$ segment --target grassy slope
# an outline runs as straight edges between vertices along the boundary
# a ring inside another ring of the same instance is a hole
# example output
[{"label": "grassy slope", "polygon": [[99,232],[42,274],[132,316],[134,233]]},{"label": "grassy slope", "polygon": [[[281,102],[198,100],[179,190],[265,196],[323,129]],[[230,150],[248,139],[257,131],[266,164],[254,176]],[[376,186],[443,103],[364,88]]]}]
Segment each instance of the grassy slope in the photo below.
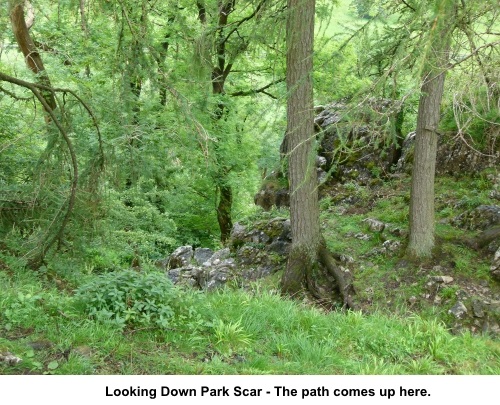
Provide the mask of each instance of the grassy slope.
[{"label": "grassy slope", "polygon": [[[487,283],[498,294],[498,286],[490,281],[487,272],[488,260],[456,243],[465,233],[447,224],[447,220],[462,209],[488,202],[485,179],[459,180],[439,177],[437,184],[439,206],[437,234],[441,253],[428,263],[398,267],[404,248],[389,255],[381,253],[364,256],[380,245],[386,234],[365,241],[354,238],[353,233],[368,231],[362,220],[368,217],[380,219],[402,229],[406,229],[408,179],[393,180],[374,191],[348,184],[343,192],[359,197],[355,204],[335,204],[332,198],[322,199],[324,233],[332,250],[353,256],[357,290],[365,308],[370,314],[329,312],[313,307],[306,302],[296,302],[284,299],[277,294],[279,275],[255,284],[250,291],[225,290],[205,295],[199,308],[200,320],[196,322],[179,322],[172,327],[160,328],[141,325],[131,325],[122,330],[110,324],[96,322],[77,306],[72,291],[80,282],[95,277],[84,274],[84,265],[61,257],[57,270],[35,273],[25,270],[14,260],[4,257],[0,272],[0,283],[8,287],[0,291],[1,328],[0,352],[10,351],[24,360],[15,367],[0,366],[1,373],[116,374],[500,374],[500,343],[487,336],[473,336],[468,332],[455,336],[449,333],[443,321],[449,321],[448,309],[456,300],[455,294],[463,284]],[[425,299],[427,276],[442,272],[455,277],[454,283],[438,292],[442,300],[437,306],[432,299]],[[342,198],[342,190],[337,189],[333,195]],[[411,296],[418,297],[417,302],[408,303]],[[432,270],[441,264],[440,271]]]},{"label": "grassy slope", "polygon": [[499,374],[500,346],[498,342],[468,334],[453,337],[436,318],[425,319],[416,314],[403,318],[375,313],[366,317],[358,313],[324,312],[303,304],[283,299],[271,291],[260,290],[257,285],[253,291],[221,291],[207,296],[205,311],[207,323],[197,327],[181,326],[173,329],[127,328],[122,331],[113,326],[95,322],[75,309],[72,296],[49,286],[42,276],[32,273],[9,276],[1,272],[2,283],[9,283],[10,288],[2,290],[0,301],[3,313],[9,309],[10,330],[1,329],[0,352],[10,351],[24,360],[15,367],[0,366],[0,373],[109,374],[305,374]]}]

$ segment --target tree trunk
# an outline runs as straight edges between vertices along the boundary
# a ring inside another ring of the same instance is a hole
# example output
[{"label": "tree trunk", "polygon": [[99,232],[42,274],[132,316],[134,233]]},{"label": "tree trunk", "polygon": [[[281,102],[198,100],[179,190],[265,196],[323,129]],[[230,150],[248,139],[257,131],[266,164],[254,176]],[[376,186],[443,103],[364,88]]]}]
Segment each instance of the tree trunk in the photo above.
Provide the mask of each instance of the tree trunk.
[{"label": "tree trunk", "polygon": [[303,289],[305,281],[317,262],[321,239],[319,221],[319,206],[318,201],[317,178],[315,167],[315,148],[313,94],[312,77],[312,64],[314,29],[315,0],[288,0],[287,43],[287,88],[288,92],[287,115],[287,129],[286,140],[288,160],[288,171],[290,191],[290,206],[292,245],[287,265],[282,280],[282,291],[293,296]]},{"label": "tree trunk", "polygon": [[[37,75],[39,84],[49,87],[52,87],[49,77],[44,67],[43,62],[36,46],[29,33],[29,29],[26,23],[25,18],[24,7],[23,9],[24,0],[11,1],[10,8],[10,16],[13,33],[17,43],[25,58],[27,65],[34,74]],[[46,90],[42,90],[41,93],[51,110],[53,110],[57,107],[55,98],[53,93]],[[50,122],[49,116],[46,114],[46,119]]]},{"label": "tree trunk", "polygon": [[287,43],[287,74],[286,78],[288,94],[287,113],[287,132],[283,143],[288,161],[288,174],[290,194],[290,209],[292,244],[286,268],[283,274],[281,285],[282,292],[292,296],[306,290],[324,304],[331,304],[336,290],[340,290],[344,308],[356,309],[353,301],[354,291],[350,272],[337,266],[321,236],[319,217],[319,209],[316,166],[316,140],[314,130],[314,115],[313,86],[312,82],[315,0],[288,0]]},{"label": "tree trunk", "polygon": [[449,52],[451,33],[454,27],[454,20],[452,16],[454,12],[454,1],[447,0],[443,2],[438,0],[437,14],[431,29],[427,53],[422,76],[421,94],[418,111],[410,201],[410,229],[408,253],[413,256],[420,258],[431,256],[434,245],[434,185],[438,135],[437,131],[440,119],[440,107],[443,94],[446,71],[449,58]]},{"label": "tree trunk", "polygon": [[228,185],[222,184],[218,186],[219,192],[219,202],[217,208],[217,217],[221,234],[221,242],[225,243],[229,239],[232,228],[231,208],[232,206],[232,188]]}]

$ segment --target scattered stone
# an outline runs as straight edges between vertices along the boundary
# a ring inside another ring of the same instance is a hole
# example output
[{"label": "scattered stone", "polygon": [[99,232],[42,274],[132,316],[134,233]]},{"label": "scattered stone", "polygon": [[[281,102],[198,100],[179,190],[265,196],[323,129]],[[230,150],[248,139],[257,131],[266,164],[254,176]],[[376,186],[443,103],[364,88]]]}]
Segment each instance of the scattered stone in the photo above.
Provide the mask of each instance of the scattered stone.
[{"label": "scattered stone", "polygon": [[404,259],[400,260],[396,263],[395,268],[396,270],[400,269],[404,269],[409,267],[411,263],[407,260]]},{"label": "scattered stone", "polygon": [[489,180],[493,182],[493,188],[489,194],[490,199],[495,199],[500,201],[500,173],[499,173],[495,176],[494,174],[490,174],[487,176]]},{"label": "scattered stone", "polygon": [[486,315],[485,314],[482,302],[476,299],[477,300],[473,300],[472,303],[473,315],[478,318],[482,318]]},{"label": "scattered stone", "polygon": [[458,319],[462,318],[467,312],[467,308],[466,307],[461,301],[457,301],[457,303],[447,312],[453,315]]},{"label": "scattered stone", "polygon": [[355,262],[354,258],[350,256],[341,254],[343,255],[340,255],[340,260],[342,263],[351,264]]},{"label": "scattered stone", "polygon": [[490,273],[493,279],[497,280],[495,281],[500,281],[500,246],[494,255],[491,267],[490,268]]},{"label": "scattered stone", "polygon": [[389,231],[393,236],[402,238],[406,238],[408,235],[408,231],[400,228],[394,228]]},{"label": "scattered stone", "polygon": [[[453,282],[454,281],[453,277],[449,276],[443,276],[439,275],[441,276],[432,276],[432,279],[438,283],[449,284]],[[438,267],[437,265],[436,267]]]},{"label": "scattered stone", "polygon": [[363,233],[357,233],[354,235],[354,239],[355,238],[362,240],[369,240],[372,238],[368,235]]},{"label": "scattered stone", "polygon": [[83,357],[90,358],[92,355],[92,350],[89,346],[83,345],[82,345],[74,348],[73,348],[72,352]]},{"label": "scattered stone", "polygon": [[367,223],[368,227],[369,230],[373,232],[381,233],[384,231],[386,224],[378,220],[372,218],[368,218],[362,221],[366,223]]},{"label": "scattered stone", "polygon": [[53,348],[54,344],[51,342],[47,340],[36,340],[38,341],[29,342],[28,344],[32,349],[36,351],[45,350]]},{"label": "scattered stone", "polygon": [[413,296],[411,296],[408,300],[408,302],[411,304],[409,305],[413,305],[418,301],[417,297]]},{"label": "scattered stone", "polygon": [[9,366],[13,366],[17,364],[23,360],[9,352],[3,352],[5,353],[0,353],[0,362],[3,363],[4,363]]},{"label": "scattered stone", "polygon": [[316,161],[316,166],[324,170],[326,167],[327,163],[327,159],[325,157],[321,156],[317,156]]},{"label": "scattered stone", "polygon": [[400,241],[396,241],[386,240],[388,241],[383,242],[382,246],[386,251],[388,253],[394,252],[398,251],[401,247],[401,243]]}]

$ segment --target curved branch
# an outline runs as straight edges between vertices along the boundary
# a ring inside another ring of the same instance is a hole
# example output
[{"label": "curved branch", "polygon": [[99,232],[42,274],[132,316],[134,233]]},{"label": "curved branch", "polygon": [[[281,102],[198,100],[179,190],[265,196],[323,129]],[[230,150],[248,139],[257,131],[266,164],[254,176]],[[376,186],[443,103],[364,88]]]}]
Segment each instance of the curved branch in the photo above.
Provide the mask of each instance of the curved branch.
[{"label": "curved branch", "polygon": [[[76,192],[78,181],[78,167],[76,155],[71,141],[67,133],[60,123],[46,99],[39,90],[40,85],[38,85],[15,78],[0,72],[0,80],[8,82],[29,89],[40,102],[43,106],[46,112],[50,117],[58,129],[67,145],[71,160],[73,171],[73,178],[70,189],[70,195],[66,212],[59,228],[52,238],[47,238],[47,239],[38,256],[31,261],[31,267],[37,269],[41,264],[46,254],[56,240],[60,239],[68,222],[73,209],[76,197]],[[41,87],[46,88],[46,86],[42,86]]]}]

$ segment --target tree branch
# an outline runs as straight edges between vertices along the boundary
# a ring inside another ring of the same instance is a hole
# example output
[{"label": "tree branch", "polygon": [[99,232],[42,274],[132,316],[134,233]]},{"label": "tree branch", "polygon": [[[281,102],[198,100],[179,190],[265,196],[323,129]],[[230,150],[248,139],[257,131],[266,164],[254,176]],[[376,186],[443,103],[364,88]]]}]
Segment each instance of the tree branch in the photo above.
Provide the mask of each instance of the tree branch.
[{"label": "tree branch", "polygon": [[12,98],[19,101],[28,101],[32,99],[31,97],[20,97],[18,96],[14,93],[8,90],[7,90],[0,86],[0,91],[6,94]]},{"label": "tree branch", "polygon": [[268,88],[274,85],[285,81],[285,78],[280,78],[260,88],[243,91],[243,90],[235,92],[228,94],[231,96],[250,96],[258,93],[262,93],[265,94],[274,99],[278,99],[276,97],[266,91]]},{"label": "tree branch", "polygon": [[403,4],[404,4],[414,12],[416,11],[416,9],[410,5],[404,0],[401,0]]},{"label": "tree branch", "polygon": [[461,59],[461,60],[449,65],[448,64],[448,69],[452,69],[458,65],[469,59],[479,53],[479,51],[485,48],[492,47],[494,47],[500,44],[500,41],[494,41],[496,42],[489,43],[481,46],[477,48],[472,52],[468,55]]},{"label": "tree branch", "polygon": [[236,22],[234,22],[235,26],[226,36],[223,41],[224,43],[227,42],[232,34],[237,31],[238,28],[245,22],[255,17],[260,10],[264,5],[267,0],[262,0],[257,6],[255,10],[251,14]]},{"label": "tree branch", "polygon": [[8,82],[29,89],[42,104],[46,112],[50,117],[58,129],[64,140],[67,145],[71,159],[73,171],[73,177],[70,188],[70,194],[67,209],[59,228],[52,238],[47,237],[45,240],[40,252],[33,260],[31,265],[34,269],[38,269],[42,263],[46,254],[55,241],[61,238],[65,228],[68,222],[73,209],[76,197],[76,192],[78,181],[78,167],[76,155],[71,141],[68,134],[59,121],[49,103],[39,90],[41,87],[46,88],[47,86],[38,85],[15,78],[0,72],[0,80]]}]

